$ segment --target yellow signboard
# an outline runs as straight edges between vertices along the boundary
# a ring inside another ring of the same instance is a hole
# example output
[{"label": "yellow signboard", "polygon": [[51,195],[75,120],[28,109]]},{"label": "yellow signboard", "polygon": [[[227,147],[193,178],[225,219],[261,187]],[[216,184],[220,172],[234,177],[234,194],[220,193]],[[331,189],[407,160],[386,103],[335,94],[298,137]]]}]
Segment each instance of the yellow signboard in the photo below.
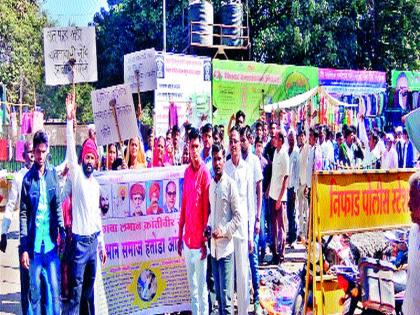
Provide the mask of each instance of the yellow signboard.
[{"label": "yellow signboard", "polygon": [[409,189],[408,180],[413,171],[406,171],[398,170],[398,172],[375,171],[355,172],[347,172],[321,173],[314,175],[313,195],[313,209],[317,222],[318,231],[323,234],[329,234],[340,232],[398,227],[409,225],[411,221],[408,206]]}]

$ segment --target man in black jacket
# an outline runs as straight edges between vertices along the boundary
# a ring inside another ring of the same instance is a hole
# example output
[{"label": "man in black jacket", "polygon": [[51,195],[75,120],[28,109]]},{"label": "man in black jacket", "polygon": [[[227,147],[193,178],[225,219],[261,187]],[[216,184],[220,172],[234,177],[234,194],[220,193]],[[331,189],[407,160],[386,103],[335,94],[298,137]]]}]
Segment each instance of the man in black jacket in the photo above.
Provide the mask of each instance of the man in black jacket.
[{"label": "man in black jacket", "polygon": [[61,206],[60,193],[57,174],[54,169],[49,169],[46,165],[46,160],[48,149],[48,137],[44,131],[37,131],[33,137],[34,164],[23,179],[21,195],[20,216],[20,249],[21,255],[20,260],[23,267],[29,270],[31,305],[34,314],[40,314],[41,310],[41,284],[40,276],[43,268],[47,275],[52,297],[52,310],[53,314],[60,314],[61,310],[60,301],[60,270],[57,246],[57,242],[58,232],[60,231],[61,239],[65,241],[64,225]]}]

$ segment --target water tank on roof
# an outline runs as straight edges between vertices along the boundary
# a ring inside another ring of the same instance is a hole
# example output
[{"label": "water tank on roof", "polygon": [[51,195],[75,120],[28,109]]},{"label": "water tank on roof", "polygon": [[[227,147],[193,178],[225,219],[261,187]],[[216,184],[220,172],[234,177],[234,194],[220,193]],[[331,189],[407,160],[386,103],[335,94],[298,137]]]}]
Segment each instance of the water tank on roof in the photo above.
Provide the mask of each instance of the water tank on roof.
[{"label": "water tank on roof", "polygon": [[[202,45],[209,46],[213,45],[213,25],[214,19],[213,15],[214,13],[213,6],[210,2],[203,0],[197,0],[199,1],[190,2],[189,7],[189,21],[192,26],[192,32],[199,32],[202,34],[192,34],[192,43],[200,44]],[[204,24],[193,24],[190,22],[199,22]]]},{"label": "water tank on roof", "polygon": [[[222,32],[223,35],[238,36],[242,36],[243,32],[241,27],[243,24],[243,6],[241,2],[242,1],[234,0],[223,3],[220,9],[220,23],[227,26],[236,26],[234,27],[223,27]],[[222,45],[231,46],[242,46],[243,40],[239,38],[223,37],[222,40]]]}]

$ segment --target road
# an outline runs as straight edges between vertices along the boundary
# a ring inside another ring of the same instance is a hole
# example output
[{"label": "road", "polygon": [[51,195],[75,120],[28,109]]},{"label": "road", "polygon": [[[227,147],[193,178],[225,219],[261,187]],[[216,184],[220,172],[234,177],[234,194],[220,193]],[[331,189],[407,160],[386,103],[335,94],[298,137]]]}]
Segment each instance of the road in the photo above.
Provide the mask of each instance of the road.
[{"label": "road", "polygon": [[[8,239],[8,244],[6,253],[0,252],[0,315],[13,314],[21,314],[20,295],[20,282],[19,269],[18,250],[19,236],[18,232],[19,226],[18,214],[16,212],[9,230]],[[0,211],[0,222],[2,222],[4,213]]]}]

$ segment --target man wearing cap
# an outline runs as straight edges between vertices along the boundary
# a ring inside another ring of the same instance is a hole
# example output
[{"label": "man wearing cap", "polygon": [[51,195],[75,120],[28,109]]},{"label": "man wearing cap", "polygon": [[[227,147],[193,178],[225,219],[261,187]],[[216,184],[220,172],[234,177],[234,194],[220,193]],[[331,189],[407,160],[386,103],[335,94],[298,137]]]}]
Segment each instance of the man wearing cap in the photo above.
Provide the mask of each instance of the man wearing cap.
[{"label": "man wearing cap", "polygon": [[160,192],[161,189],[159,183],[155,182],[150,186],[149,191],[149,195],[150,205],[147,209],[147,215],[162,214],[163,210],[160,206],[159,208]]},{"label": "man wearing cap", "polygon": [[96,151],[100,159],[99,158],[99,162],[105,154],[104,155],[104,150],[102,146],[97,146],[96,132],[96,128],[94,124],[90,124],[86,127],[88,127],[88,139],[86,140],[90,139],[94,142],[96,149]]},{"label": "man wearing cap", "polygon": [[66,98],[67,127],[66,131],[67,145],[67,154],[71,185],[72,199],[72,239],[70,248],[71,256],[71,273],[69,314],[74,315],[79,314],[79,309],[90,314],[95,314],[94,297],[94,285],[96,272],[97,258],[97,249],[99,248],[100,259],[103,265],[106,263],[106,254],[102,231],[101,212],[99,204],[100,196],[100,187],[97,181],[92,175],[95,167],[98,161],[98,155],[94,141],[91,139],[86,140],[82,148],[82,167],[78,166],[75,145],[75,141],[73,133],[73,121],[75,118],[75,110],[74,101],[70,95]]}]

